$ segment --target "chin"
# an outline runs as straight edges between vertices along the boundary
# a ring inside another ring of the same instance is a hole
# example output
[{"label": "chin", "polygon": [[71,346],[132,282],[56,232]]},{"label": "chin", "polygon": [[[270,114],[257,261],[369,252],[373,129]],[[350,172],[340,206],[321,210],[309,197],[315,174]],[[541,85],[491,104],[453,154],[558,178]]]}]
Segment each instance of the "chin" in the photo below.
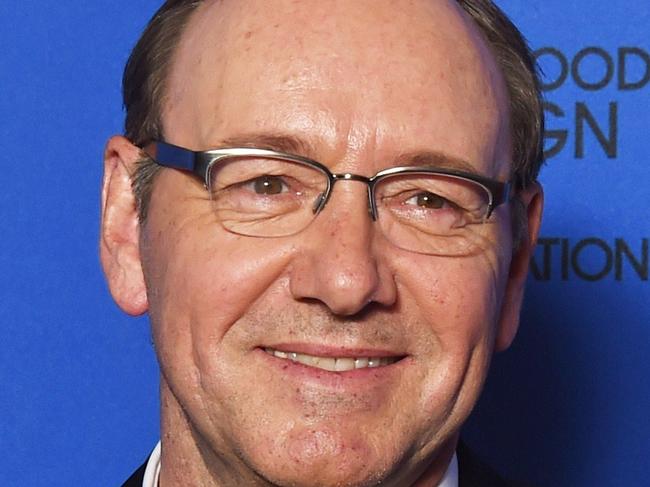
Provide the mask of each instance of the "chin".
[{"label": "chin", "polygon": [[271,472],[263,476],[274,485],[284,487],[367,487],[379,485],[384,480],[385,470],[368,472],[360,470],[368,466],[364,464],[359,465],[359,469],[351,468],[340,468],[335,458],[316,465],[297,465],[293,468],[286,467],[282,472]]},{"label": "chin", "polygon": [[287,487],[360,487],[377,485],[391,473],[398,462],[393,452],[386,448],[379,451],[362,442],[358,434],[352,440],[336,437],[327,432],[311,430],[298,435],[292,435],[291,440],[285,440],[283,445],[274,446],[274,451],[266,451],[261,465],[254,465],[254,469],[263,477],[275,485]]}]

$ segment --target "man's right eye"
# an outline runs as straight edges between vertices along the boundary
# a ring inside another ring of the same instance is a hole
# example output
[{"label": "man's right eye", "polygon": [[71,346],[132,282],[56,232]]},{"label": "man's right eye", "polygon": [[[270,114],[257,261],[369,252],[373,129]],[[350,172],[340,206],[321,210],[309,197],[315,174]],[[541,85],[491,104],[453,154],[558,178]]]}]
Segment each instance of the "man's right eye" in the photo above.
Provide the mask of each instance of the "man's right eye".
[{"label": "man's right eye", "polygon": [[273,195],[280,194],[287,191],[288,187],[281,177],[274,176],[270,176],[262,176],[254,179],[247,184],[256,194],[265,195]]}]

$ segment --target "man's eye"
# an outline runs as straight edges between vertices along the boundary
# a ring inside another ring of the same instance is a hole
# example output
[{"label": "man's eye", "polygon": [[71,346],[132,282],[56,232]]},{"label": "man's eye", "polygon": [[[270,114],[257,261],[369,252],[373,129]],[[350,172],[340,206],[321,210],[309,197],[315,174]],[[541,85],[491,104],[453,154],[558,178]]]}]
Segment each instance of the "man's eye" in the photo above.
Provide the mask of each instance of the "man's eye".
[{"label": "man's eye", "polygon": [[284,181],[280,177],[274,176],[263,176],[255,179],[251,182],[252,188],[256,194],[267,195],[272,195],[279,194],[287,190],[287,186]]},{"label": "man's eye", "polygon": [[407,204],[414,205],[427,209],[440,209],[449,206],[449,201],[442,197],[434,193],[428,192],[421,192],[409,198],[405,203]]}]

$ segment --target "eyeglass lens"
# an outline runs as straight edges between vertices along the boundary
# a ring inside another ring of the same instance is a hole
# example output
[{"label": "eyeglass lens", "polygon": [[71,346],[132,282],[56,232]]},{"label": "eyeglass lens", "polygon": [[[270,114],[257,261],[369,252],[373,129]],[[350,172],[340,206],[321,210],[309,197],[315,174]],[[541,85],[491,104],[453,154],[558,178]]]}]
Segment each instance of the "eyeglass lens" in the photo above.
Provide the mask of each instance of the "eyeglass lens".
[{"label": "eyeglass lens", "polygon": [[[426,254],[459,255],[471,252],[483,236],[490,195],[482,185],[468,179],[438,174],[397,174],[380,178],[373,187],[377,211],[377,222],[385,236],[394,244],[403,249]],[[211,167],[209,174],[209,188],[213,205],[219,221],[227,231],[247,236],[276,237],[292,235],[306,228],[316,217],[314,209],[320,199],[327,191],[330,183],[328,174],[312,166],[282,159],[258,157],[238,157],[220,161]]]}]

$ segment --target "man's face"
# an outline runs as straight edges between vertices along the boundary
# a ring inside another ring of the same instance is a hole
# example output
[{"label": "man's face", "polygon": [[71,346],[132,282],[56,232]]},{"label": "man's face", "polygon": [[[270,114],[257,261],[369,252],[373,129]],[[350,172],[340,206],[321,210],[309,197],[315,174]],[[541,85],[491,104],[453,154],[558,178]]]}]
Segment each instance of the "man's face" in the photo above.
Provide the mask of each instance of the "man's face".
[{"label": "man's face", "polygon": [[[457,431],[479,394],[496,341],[507,343],[517,327],[500,313],[514,283],[509,281],[512,247],[509,204],[499,206],[488,223],[480,249],[463,257],[430,256],[402,250],[388,242],[368,215],[366,186],[358,182],[338,182],[327,206],[307,229],[296,235],[279,238],[244,237],[227,232],[217,221],[207,192],[200,182],[179,171],[163,170],[157,178],[146,224],[141,228],[140,249],[155,345],[161,366],[163,432],[191,430],[209,461],[244,475],[248,471],[281,485],[360,485],[381,479],[398,486],[415,480],[433,458],[450,454]],[[238,1],[206,2],[192,18],[177,50],[168,83],[163,116],[166,141],[197,150],[261,140],[286,150],[287,140],[302,142],[289,150],[318,160],[334,171],[369,176],[395,164],[403,153],[434,151],[464,161],[477,173],[506,182],[509,176],[510,152],[507,105],[503,82],[484,43],[454,3],[426,1],[283,1],[269,2]],[[292,352],[332,365],[334,359],[384,359],[381,366],[334,372],[281,357]]]}]

